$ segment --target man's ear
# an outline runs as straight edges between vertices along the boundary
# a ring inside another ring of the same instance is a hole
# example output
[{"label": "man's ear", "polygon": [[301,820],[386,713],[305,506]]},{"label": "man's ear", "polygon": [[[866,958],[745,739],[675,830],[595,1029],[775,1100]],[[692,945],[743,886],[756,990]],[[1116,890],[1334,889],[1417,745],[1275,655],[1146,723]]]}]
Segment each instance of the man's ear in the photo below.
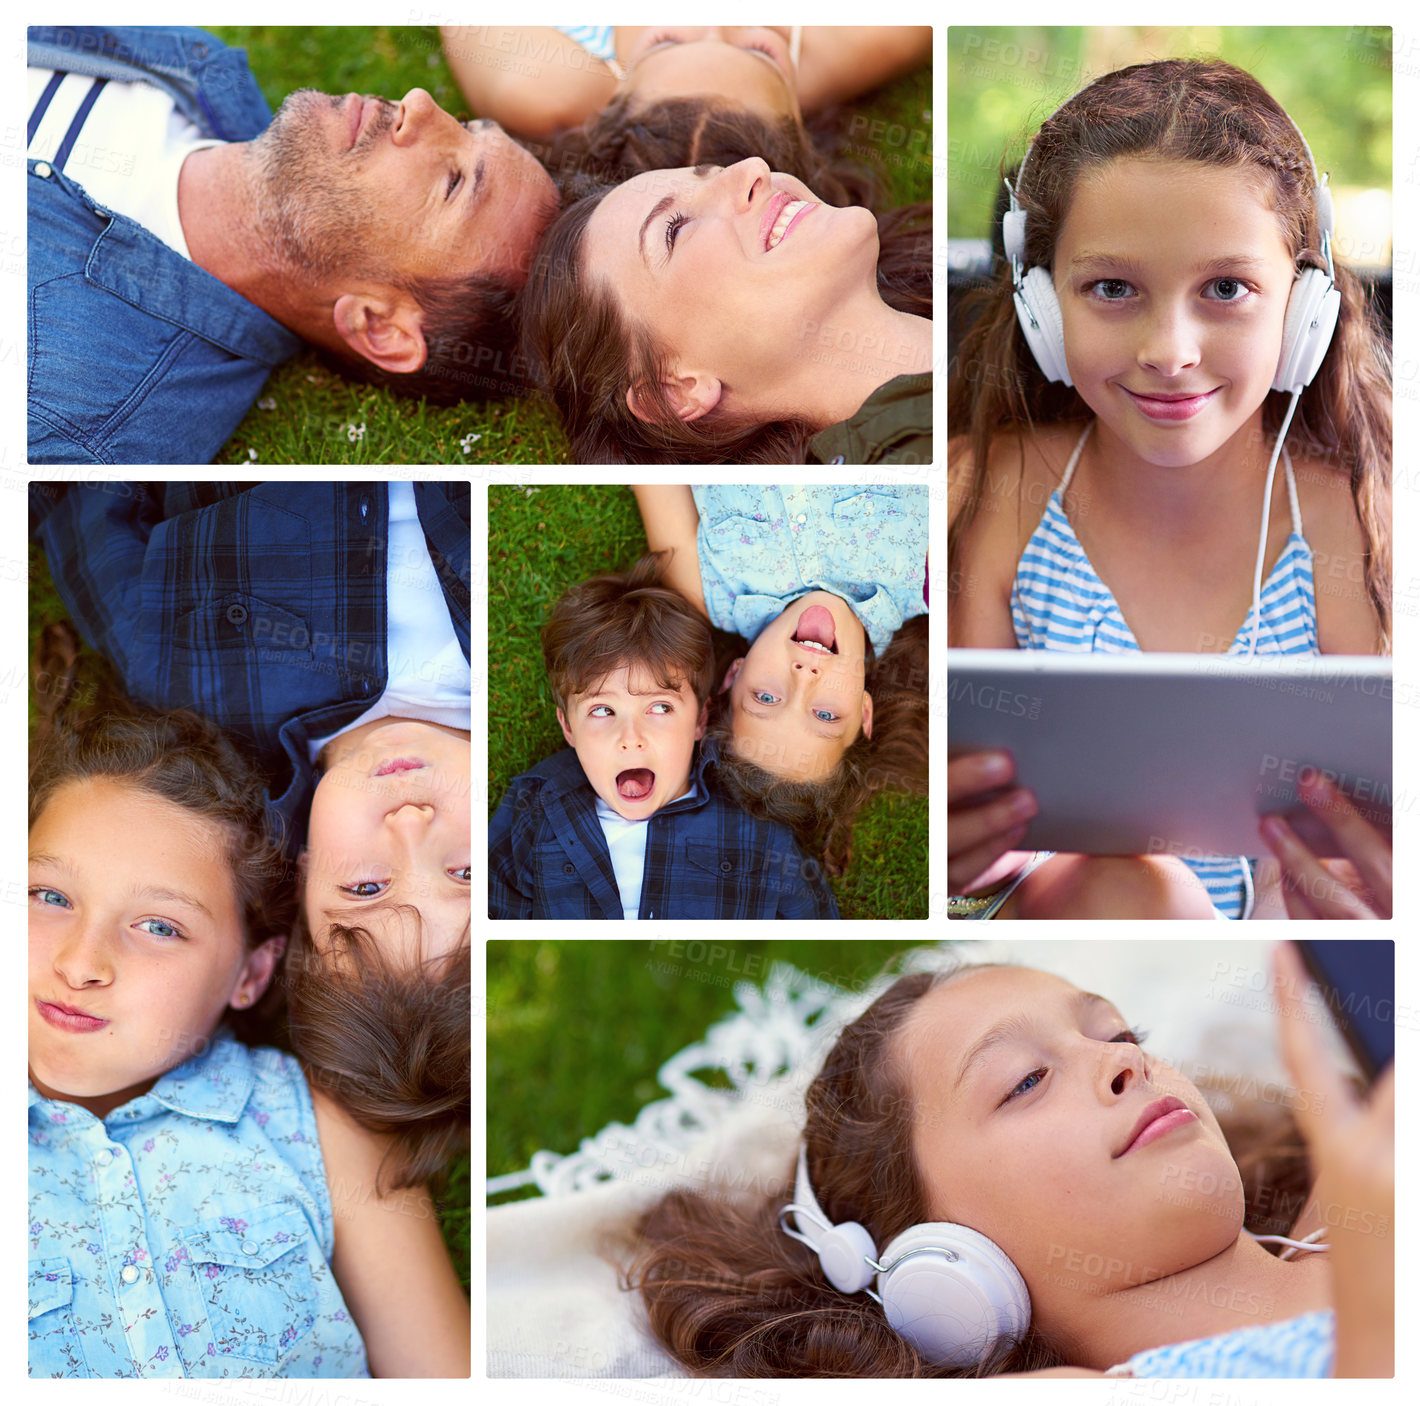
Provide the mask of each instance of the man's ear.
[{"label": "man's ear", "polygon": [[393,289],[377,289],[339,295],[334,303],[332,316],[337,335],[359,356],[390,373],[407,374],[419,370],[427,360],[427,348],[422,327],[422,311],[409,295]]},{"label": "man's ear", "polygon": [[865,692],[863,696],[862,715],[862,731],[865,738],[870,739],[872,730],[873,701],[871,695]]},{"label": "man's ear", "polygon": [[557,720],[562,730],[565,740],[569,746],[575,746],[574,738],[566,722],[564,711],[560,706],[556,710]]},{"label": "man's ear", "polygon": [[719,690],[722,693],[731,689],[746,660],[742,657],[733,661],[728,668]]},{"label": "man's ear", "polygon": [[[697,373],[668,378],[661,382],[661,388],[672,413],[681,421],[687,423],[697,420],[716,407],[722,396],[722,384],[718,379]],[[661,409],[648,383],[642,381],[628,388],[626,398],[627,407],[637,419],[650,423],[658,423],[663,417]]]}]

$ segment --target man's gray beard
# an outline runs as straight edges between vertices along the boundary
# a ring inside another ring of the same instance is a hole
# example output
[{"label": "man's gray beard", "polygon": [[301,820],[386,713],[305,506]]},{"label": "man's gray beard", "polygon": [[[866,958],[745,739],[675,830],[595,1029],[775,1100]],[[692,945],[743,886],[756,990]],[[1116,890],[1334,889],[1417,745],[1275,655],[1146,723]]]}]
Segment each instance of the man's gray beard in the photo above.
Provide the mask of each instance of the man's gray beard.
[{"label": "man's gray beard", "polygon": [[314,90],[299,90],[287,97],[269,127],[251,145],[263,196],[257,219],[282,275],[302,285],[322,286],[337,276],[372,276],[365,239],[374,222],[367,201],[346,177],[350,169],[358,170],[360,151],[389,129],[394,110],[387,106],[374,115],[356,151],[342,159],[327,150],[326,126],[318,120],[333,99]]}]

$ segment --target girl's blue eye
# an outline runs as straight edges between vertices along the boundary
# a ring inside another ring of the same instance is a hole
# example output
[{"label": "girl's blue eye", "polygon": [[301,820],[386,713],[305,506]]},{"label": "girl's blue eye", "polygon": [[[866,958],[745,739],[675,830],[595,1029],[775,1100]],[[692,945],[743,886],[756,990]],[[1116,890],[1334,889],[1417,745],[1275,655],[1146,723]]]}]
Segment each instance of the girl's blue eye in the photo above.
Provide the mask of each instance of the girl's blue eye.
[{"label": "girl's blue eye", "polygon": [[[1034,1070],[1013,1087],[1002,1102],[1008,1102],[1035,1087],[1042,1081],[1048,1071],[1044,1068]],[[1147,1032],[1132,1028],[1128,1028],[1111,1037],[1110,1043],[1120,1042],[1141,1045],[1147,1037]]]},{"label": "girl's blue eye", "polygon": [[136,926],[141,930],[149,932],[154,937],[165,939],[170,939],[184,936],[180,930],[164,920],[158,919],[146,919],[139,922]]},{"label": "girl's blue eye", "polygon": [[339,886],[341,891],[356,899],[366,899],[378,896],[388,885],[388,881],[362,881],[346,886]]},{"label": "girl's blue eye", "polygon": [[471,883],[471,865],[465,865],[448,870],[450,876],[461,882]]},{"label": "girl's blue eye", "polygon": [[773,706],[779,701],[777,697],[771,693],[764,691],[756,691],[752,690],[751,695],[756,701],[766,706]]},{"label": "girl's blue eye", "polygon": [[64,895],[53,889],[38,886],[28,890],[30,897],[45,906],[51,906],[67,908],[71,906]]},{"label": "girl's blue eye", "polygon": [[838,721],[838,716],[828,709],[814,709],[813,714],[816,720],[827,723]]},{"label": "girl's blue eye", "polygon": [[1126,280],[1114,278],[1097,280],[1089,286],[1089,291],[1093,292],[1101,301],[1114,302],[1126,300],[1133,291],[1132,286]]}]

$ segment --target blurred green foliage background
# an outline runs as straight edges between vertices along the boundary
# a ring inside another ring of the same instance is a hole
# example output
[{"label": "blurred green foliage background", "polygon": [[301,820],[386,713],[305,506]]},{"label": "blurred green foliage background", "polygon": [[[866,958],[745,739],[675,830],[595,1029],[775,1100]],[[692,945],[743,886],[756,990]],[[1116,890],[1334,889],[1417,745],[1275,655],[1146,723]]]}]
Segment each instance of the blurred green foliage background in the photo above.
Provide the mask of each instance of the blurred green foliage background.
[{"label": "blurred green foliage background", "polygon": [[1392,170],[1392,47],[1389,27],[1229,26],[1159,26],[952,26],[947,32],[948,92],[948,232],[951,237],[986,237],[1004,153],[1016,164],[1036,127],[1063,101],[1088,82],[1116,68],[1167,57],[1217,57],[1254,74],[1301,128],[1319,164],[1339,190],[1390,186]]},{"label": "blurred green foliage background", "polygon": [[[895,955],[927,941],[789,940],[737,941],[728,931],[708,929],[691,939],[621,941],[489,941],[487,945],[487,1176],[521,1170],[539,1148],[566,1154],[614,1120],[629,1124],[646,1104],[668,1095],[655,1079],[660,1064],[704,1035],[711,1024],[736,1010],[732,987],[742,979],[762,988],[775,962],[787,962],[815,979],[855,990],[879,975]],[[519,1199],[532,1193],[525,1189],[497,1199]]]}]

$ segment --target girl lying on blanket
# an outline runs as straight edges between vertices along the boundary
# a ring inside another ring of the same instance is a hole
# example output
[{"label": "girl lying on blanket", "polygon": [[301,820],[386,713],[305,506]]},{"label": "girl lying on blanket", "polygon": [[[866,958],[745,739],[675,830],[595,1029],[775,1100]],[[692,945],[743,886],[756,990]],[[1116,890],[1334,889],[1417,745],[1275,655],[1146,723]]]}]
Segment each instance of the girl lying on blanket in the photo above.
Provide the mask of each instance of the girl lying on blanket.
[{"label": "girl lying on blanket", "polygon": [[692,1372],[743,1376],[1096,1375],[1389,1376],[1393,1370],[1394,1079],[1391,1070],[1361,1099],[1338,1072],[1300,1005],[1307,980],[1292,948],[1282,947],[1275,963],[1284,1053],[1300,1096],[1294,1113],[1306,1146],[1285,1114],[1225,1132],[1195,1083],[1142,1048],[1143,1037],[1108,1000],[1036,969],[986,965],[903,977],[842,1033],[809,1091],[802,1154],[784,1189],[746,1202],[676,1190],[646,1213],[629,1282],[642,1292],[657,1339]]}]

